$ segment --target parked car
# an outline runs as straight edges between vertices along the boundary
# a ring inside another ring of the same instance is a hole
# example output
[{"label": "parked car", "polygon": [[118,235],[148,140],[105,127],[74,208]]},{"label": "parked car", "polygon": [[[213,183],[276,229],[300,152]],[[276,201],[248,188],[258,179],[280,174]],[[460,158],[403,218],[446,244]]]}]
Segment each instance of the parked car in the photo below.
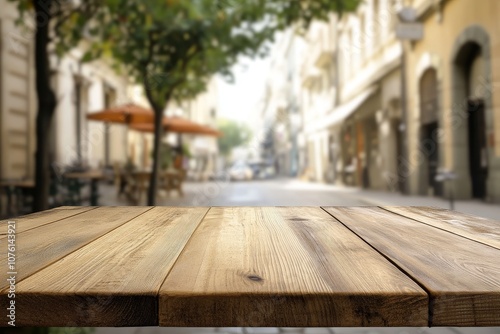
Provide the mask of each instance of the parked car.
[{"label": "parked car", "polygon": [[243,162],[238,162],[233,165],[229,171],[229,176],[231,181],[235,181],[252,180],[254,175],[252,168],[247,164]]},{"label": "parked car", "polygon": [[274,167],[264,162],[252,162],[248,164],[253,171],[253,178],[258,180],[269,179],[274,177],[276,173]]}]

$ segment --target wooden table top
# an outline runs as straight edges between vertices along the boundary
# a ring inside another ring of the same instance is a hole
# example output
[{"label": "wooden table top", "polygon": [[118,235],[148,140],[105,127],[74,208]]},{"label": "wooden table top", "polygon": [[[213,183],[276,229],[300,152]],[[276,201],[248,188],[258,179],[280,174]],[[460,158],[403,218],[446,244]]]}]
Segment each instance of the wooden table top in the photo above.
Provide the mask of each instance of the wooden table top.
[{"label": "wooden table top", "polygon": [[[109,207],[62,207],[16,219],[15,305],[17,326],[188,326],[215,327],[236,326],[279,327],[450,326],[500,326],[500,222],[435,208],[397,207]],[[8,278],[7,224],[3,221],[0,225],[0,270],[1,309],[6,310],[10,303]]]}]

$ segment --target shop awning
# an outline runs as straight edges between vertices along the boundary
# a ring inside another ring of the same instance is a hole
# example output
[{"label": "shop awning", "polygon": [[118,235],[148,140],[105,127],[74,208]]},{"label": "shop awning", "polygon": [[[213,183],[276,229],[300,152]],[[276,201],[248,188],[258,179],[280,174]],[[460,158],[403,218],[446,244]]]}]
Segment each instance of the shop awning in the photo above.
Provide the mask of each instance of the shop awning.
[{"label": "shop awning", "polygon": [[336,108],[331,112],[324,117],[322,117],[317,120],[311,125],[306,127],[306,133],[313,133],[339,124],[351,115],[370,97],[378,90],[378,86],[372,86],[365,90],[349,101],[341,105]]}]

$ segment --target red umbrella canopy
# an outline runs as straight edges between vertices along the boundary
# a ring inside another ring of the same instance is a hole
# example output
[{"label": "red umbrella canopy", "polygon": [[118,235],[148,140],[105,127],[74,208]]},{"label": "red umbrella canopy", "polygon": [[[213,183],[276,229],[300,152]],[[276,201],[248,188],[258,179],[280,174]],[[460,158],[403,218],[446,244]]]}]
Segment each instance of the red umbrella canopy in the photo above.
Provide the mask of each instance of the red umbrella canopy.
[{"label": "red umbrella canopy", "polygon": [[93,113],[87,115],[87,119],[91,120],[115,123],[119,123],[131,125],[131,124],[152,123],[154,122],[154,115],[153,110],[131,103],[115,107],[114,107],[97,112]]},{"label": "red umbrella canopy", "polygon": [[[222,134],[218,131],[210,127],[202,125],[198,123],[179,117],[165,117],[163,120],[163,126],[165,131],[169,133],[180,133],[211,136],[220,137]],[[133,124],[131,127],[132,129],[143,132],[154,132],[154,125],[151,123],[145,123],[141,124]]]}]

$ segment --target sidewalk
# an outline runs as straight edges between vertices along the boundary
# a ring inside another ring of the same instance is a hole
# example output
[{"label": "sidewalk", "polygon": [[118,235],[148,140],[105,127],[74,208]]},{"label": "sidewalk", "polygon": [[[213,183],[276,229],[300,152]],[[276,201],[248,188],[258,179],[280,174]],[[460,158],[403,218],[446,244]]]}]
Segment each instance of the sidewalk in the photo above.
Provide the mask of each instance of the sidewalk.
[{"label": "sidewalk", "polygon": [[[450,201],[442,198],[432,197],[414,196],[404,195],[397,193],[357,189],[357,191],[352,195],[356,197],[367,205],[386,206],[429,206],[450,209]],[[500,221],[500,205],[498,204],[482,202],[478,200],[468,200],[466,201],[455,201],[454,207],[454,211],[460,212],[473,215]]]},{"label": "sidewalk", "polygon": [[[322,183],[309,182],[300,180],[294,180],[290,179],[287,183],[287,187],[302,189],[314,189],[318,191],[326,191],[336,193],[342,196],[347,197],[359,202],[363,205],[370,206],[422,206],[437,207],[446,209],[450,209],[450,204],[448,199],[435,197],[413,196],[390,192],[382,191],[368,190],[354,187],[340,186]],[[478,200],[468,200],[466,201],[455,201],[455,206],[454,211],[460,212],[500,221],[500,204],[482,202]]]}]

